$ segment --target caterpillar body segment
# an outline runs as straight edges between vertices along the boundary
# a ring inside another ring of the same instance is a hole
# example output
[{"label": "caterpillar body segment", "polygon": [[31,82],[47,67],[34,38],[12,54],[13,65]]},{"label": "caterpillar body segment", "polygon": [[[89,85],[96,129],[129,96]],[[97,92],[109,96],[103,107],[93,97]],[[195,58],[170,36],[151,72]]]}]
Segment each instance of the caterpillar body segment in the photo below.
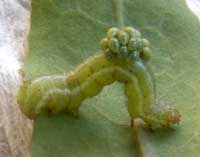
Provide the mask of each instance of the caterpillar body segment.
[{"label": "caterpillar body segment", "polygon": [[50,90],[44,95],[39,103],[37,103],[35,110],[35,114],[38,114],[43,111],[45,112],[48,111],[51,113],[56,113],[65,110],[75,110],[79,108],[79,104],[85,99],[91,97],[92,97],[100,93],[104,86],[111,84],[116,81],[118,81],[125,84],[125,94],[127,95],[128,101],[127,105],[128,109],[129,112],[132,117],[136,117],[143,113],[142,112],[142,94],[139,87],[136,77],[128,71],[118,66],[114,66],[114,67],[105,68],[93,74],[87,81],[83,82],[80,86],[70,90],[66,88],[68,87],[62,89],[56,88]]},{"label": "caterpillar body segment", "polygon": [[35,109],[35,113],[38,114],[42,112],[46,112],[47,111],[54,114],[59,112],[65,109],[66,109],[66,104],[70,104],[70,94],[69,90],[65,89],[62,89],[56,88],[48,91],[43,97],[38,104]]},{"label": "caterpillar body segment", "polygon": [[21,85],[17,95],[17,103],[18,103],[21,110],[25,115],[29,115],[30,113],[29,109],[29,105],[27,105],[25,101],[26,101],[27,95],[27,90],[31,83],[31,81],[23,81],[22,85]]},{"label": "caterpillar body segment", "polygon": [[124,83],[124,92],[127,98],[127,103],[126,101],[128,111],[132,119],[139,117],[143,115],[143,97],[142,92],[137,79],[133,74],[126,70],[124,70],[121,68],[116,68],[115,74],[114,75],[117,81]]},{"label": "caterpillar body segment", "polygon": [[80,86],[80,89],[83,94],[85,98],[92,97],[96,95],[102,90],[103,86],[96,81],[95,79],[98,74],[96,73],[92,75],[91,78],[87,79],[89,80],[85,82]]},{"label": "caterpillar body segment", "polygon": [[154,87],[154,83],[152,79],[151,75],[145,66],[145,64],[140,60],[136,60],[131,64],[130,71],[130,72],[134,74],[136,77],[142,93],[143,99],[143,110],[149,110],[150,107],[155,104],[155,98],[154,93],[155,95]]},{"label": "caterpillar body segment", "polygon": [[[32,117],[34,114],[35,116],[35,105],[39,103],[39,102],[48,91],[55,88],[65,88],[65,76],[44,76],[35,80],[31,83],[28,84],[30,85],[26,87],[26,96],[23,98],[20,97],[20,95],[18,95],[18,100],[23,99],[24,101],[24,105],[20,105],[23,112],[26,113]],[[22,89],[24,90],[23,87]]]},{"label": "caterpillar body segment", "polygon": [[107,37],[100,41],[102,51],[96,55],[87,59],[73,71],[65,75],[49,76],[41,77],[35,80],[24,82],[19,91],[17,99],[21,109],[29,118],[33,118],[43,112],[49,112],[55,114],[65,110],[71,112],[76,116],[82,101],[86,99],[94,96],[101,92],[104,87],[111,84],[116,81],[124,84],[124,92],[127,99],[127,109],[132,119],[139,117],[143,119],[149,126],[170,126],[173,124],[177,124],[180,120],[180,115],[175,108],[165,105],[160,105],[156,104],[156,97],[155,84],[152,72],[148,65],[148,60],[149,62],[152,53],[149,47],[149,43],[147,39],[142,38],[140,32],[131,27],[126,27],[121,29],[115,28],[108,29]]},{"label": "caterpillar body segment", "polygon": [[114,63],[109,61],[102,52],[101,54],[99,54],[93,57],[91,57],[88,59],[83,63],[79,66],[77,68],[73,73],[76,77],[77,81],[78,81],[79,85],[81,84],[88,79],[91,75],[104,68],[109,67],[114,65]]}]

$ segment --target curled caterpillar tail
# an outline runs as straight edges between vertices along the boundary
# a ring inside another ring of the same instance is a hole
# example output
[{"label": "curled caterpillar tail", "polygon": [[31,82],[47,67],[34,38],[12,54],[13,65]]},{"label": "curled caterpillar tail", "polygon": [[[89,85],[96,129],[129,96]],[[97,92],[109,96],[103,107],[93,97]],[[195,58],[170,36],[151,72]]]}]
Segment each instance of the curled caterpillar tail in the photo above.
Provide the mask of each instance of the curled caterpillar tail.
[{"label": "curled caterpillar tail", "polygon": [[104,87],[116,81],[124,84],[124,92],[127,99],[127,109],[130,115],[131,119],[142,118],[148,126],[169,127],[175,124],[178,124],[180,120],[180,115],[174,107],[156,103],[156,98],[155,83],[153,79],[152,72],[148,66],[148,62],[150,59],[152,54],[149,41],[142,37],[141,33],[137,30],[131,27],[127,27],[120,29],[113,27],[108,30],[107,35],[100,43],[102,49],[101,53],[90,57],[81,64],[73,71],[70,72],[66,75],[43,76],[32,81],[24,81],[20,89],[17,97],[21,110],[30,118],[34,118],[39,114],[45,112],[56,114],[65,111],[70,112],[77,116],[77,114],[82,101],[86,99],[94,96],[101,92]]}]

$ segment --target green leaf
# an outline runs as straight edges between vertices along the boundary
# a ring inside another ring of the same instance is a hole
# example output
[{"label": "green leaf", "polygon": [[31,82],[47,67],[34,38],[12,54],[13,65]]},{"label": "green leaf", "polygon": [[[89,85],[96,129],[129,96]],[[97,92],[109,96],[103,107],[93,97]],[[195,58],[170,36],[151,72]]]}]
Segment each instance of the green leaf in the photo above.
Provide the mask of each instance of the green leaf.
[{"label": "green leaf", "polygon": [[[125,99],[123,93],[123,87],[116,83],[113,85],[105,88],[101,94],[91,99],[84,102],[81,108],[80,117],[76,118],[64,115],[60,115],[53,117],[38,117],[35,122],[33,141],[31,149],[32,157],[77,157],[81,156],[94,157],[108,157],[112,156],[119,157],[130,157],[137,156],[138,148],[141,156],[184,157],[198,157],[200,153],[200,94],[200,69],[199,65],[200,51],[200,25],[197,19],[189,10],[183,0],[85,0],[32,0],[31,28],[29,38],[29,44],[30,52],[26,60],[24,67],[26,79],[33,79],[39,76],[58,74],[72,70],[85,59],[100,50],[99,43],[100,39],[104,37],[107,29],[112,26],[130,25],[139,29],[146,38],[150,40],[153,52],[153,58],[151,63],[155,76],[157,86],[158,98],[168,103],[176,106],[182,115],[182,120],[180,125],[174,130],[170,130],[151,132],[146,132],[139,130],[133,132],[129,125],[129,118],[125,106]],[[137,135],[137,144],[134,144],[134,135]]]}]

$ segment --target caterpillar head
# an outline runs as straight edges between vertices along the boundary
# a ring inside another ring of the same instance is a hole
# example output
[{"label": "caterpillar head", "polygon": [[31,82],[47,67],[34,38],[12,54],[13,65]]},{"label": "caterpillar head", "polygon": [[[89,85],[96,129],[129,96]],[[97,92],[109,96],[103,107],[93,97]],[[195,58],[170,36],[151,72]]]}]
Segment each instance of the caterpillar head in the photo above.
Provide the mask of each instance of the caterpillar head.
[{"label": "caterpillar head", "polygon": [[137,30],[131,27],[127,27],[120,29],[113,27],[109,29],[107,33],[107,37],[101,40],[100,44],[103,51],[109,54],[111,54],[117,57],[121,57],[132,58],[139,57],[145,61],[146,62],[150,60],[151,55],[151,51],[149,47],[149,41],[146,39],[141,37],[141,33]]},{"label": "caterpillar head", "polygon": [[145,113],[148,115],[153,117],[148,117],[147,123],[151,124],[155,124],[155,126],[151,125],[152,128],[166,127],[166,128],[175,124],[179,124],[181,117],[180,113],[175,109],[175,107],[167,105],[162,102],[156,102],[155,106],[150,110],[150,113]]}]

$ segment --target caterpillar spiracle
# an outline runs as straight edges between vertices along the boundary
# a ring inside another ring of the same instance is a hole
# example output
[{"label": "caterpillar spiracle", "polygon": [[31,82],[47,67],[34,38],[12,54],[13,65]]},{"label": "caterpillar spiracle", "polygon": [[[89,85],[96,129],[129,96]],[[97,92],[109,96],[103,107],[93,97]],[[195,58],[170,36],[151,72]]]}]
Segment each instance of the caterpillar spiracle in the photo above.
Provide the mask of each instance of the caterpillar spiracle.
[{"label": "caterpillar spiracle", "polygon": [[127,109],[132,120],[133,119],[140,117],[150,126],[156,125],[157,126],[170,126],[179,123],[180,119],[180,114],[175,108],[167,105],[161,105],[156,103],[155,91],[155,87],[152,74],[148,67],[148,62],[151,57],[151,51],[149,41],[141,37],[141,33],[137,30],[131,27],[126,27],[120,29],[113,27],[108,30],[106,38],[102,39],[100,43],[102,51],[98,54],[89,58],[83,63],[78,66],[75,70],[67,74],[54,76],[44,76],[31,81],[24,81],[18,93],[17,100],[23,113],[30,118],[33,118],[39,114],[44,112],[48,112],[55,114],[63,111],[67,111],[78,115],[79,106],[84,99],[92,97],[100,93],[104,86],[109,85],[116,81],[120,82],[124,84],[124,92],[127,98]]}]

